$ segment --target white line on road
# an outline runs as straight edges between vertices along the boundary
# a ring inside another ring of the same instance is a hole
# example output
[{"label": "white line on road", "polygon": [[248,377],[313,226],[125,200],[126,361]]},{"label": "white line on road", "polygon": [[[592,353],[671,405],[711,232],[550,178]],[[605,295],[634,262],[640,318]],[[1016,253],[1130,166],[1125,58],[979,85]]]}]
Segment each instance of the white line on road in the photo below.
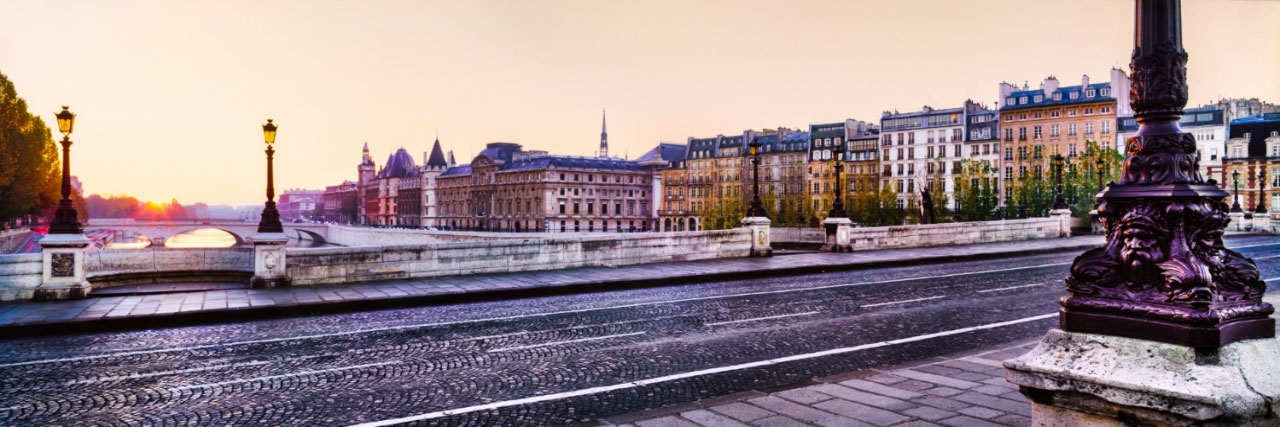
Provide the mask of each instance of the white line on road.
[{"label": "white line on road", "polygon": [[750,322],[754,321],[775,319],[811,315],[819,313],[819,311],[812,311],[810,312],[769,316],[739,320],[705,323],[706,326],[712,326],[737,323]]},{"label": "white line on road", "polygon": [[1068,262],[959,273],[869,282],[842,284],[768,291],[764,291],[648,302],[589,308],[468,320],[380,327],[341,332],[337,332],[210,344],[169,348],[129,351],[7,363],[0,364],[0,368],[4,368],[40,364],[82,361],[125,356],[144,355],[255,344],[260,344],[363,334],[373,332],[413,329],[510,320],[626,308],[696,301],[819,290],[846,287],[861,286],[984,274],[1058,266],[1072,264]]},{"label": "white line on road", "polygon": [[1238,249],[1258,247],[1269,246],[1275,246],[1280,245],[1280,243],[1268,243],[1264,244],[1260,244],[1248,245],[1232,247],[1228,248],[1234,250]]},{"label": "white line on road", "polygon": [[864,305],[861,306],[862,308],[866,308],[882,306],[899,304],[938,299],[946,297],[944,296],[933,296],[931,297],[927,297],[905,300],[879,303]]},{"label": "white line on road", "polygon": [[899,339],[765,360],[688,372],[636,381],[551,394],[497,402],[380,421],[358,424],[357,427],[378,427],[438,418],[466,413],[502,408],[626,389],[700,376],[760,367],[783,363],[877,348],[982,330],[991,329],[1056,317],[1058,313],[1052,313],[1008,321],[951,330]]},{"label": "white line on road", "polygon": [[322,370],[308,371],[303,371],[294,373],[252,378],[226,381],[213,383],[175,387],[171,387],[167,390],[173,392],[200,388],[213,387],[257,381],[265,381],[283,378],[294,377],[327,373],[381,366],[402,363],[399,361],[387,361],[382,362],[342,367]]},{"label": "white line on road", "polygon": [[979,293],[997,292],[998,291],[1023,288],[1029,287],[1040,286],[1044,283],[1037,283],[1035,284],[1031,284],[1016,286],[1007,287],[992,289],[982,290],[976,291]]},{"label": "white line on road", "polygon": [[116,380],[140,378],[186,373],[225,369],[264,365],[273,363],[269,361],[251,361],[253,362],[242,363],[222,364],[196,368],[156,372],[140,373],[125,375],[70,381],[63,383],[64,386],[96,383]]},{"label": "white line on road", "polygon": [[1263,279],[1264,282],[1268,282],[1273,281],[1280,280],[1280,277],[1275,277],[1271,278]]},{"label": "white line on road", "polygon": [[573,343],[593,341],[619,337],[633,336],[645,334],[647,332],[635,332],[633,333],[628,333],[578,339],[544,343],[513,347],[494,349],[488,350],[489,353],[520,350],[544,347],[549,346]]},{"label": "white line on road", "polygon": [[1270,255],[1272,256],[1257,257],[1251,258],[1255,260],[1264,259],[1268,259],[1280,257],[1280,255]]}]

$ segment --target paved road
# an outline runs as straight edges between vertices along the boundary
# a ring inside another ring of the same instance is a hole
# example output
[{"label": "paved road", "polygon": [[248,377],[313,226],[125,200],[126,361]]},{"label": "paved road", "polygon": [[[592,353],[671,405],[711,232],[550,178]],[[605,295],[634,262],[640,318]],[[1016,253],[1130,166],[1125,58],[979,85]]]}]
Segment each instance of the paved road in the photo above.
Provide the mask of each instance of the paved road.
[{"label": "paved road", "polygon": [[[0,342],[0,424],[221,424],[324,425],[417,421],[422,424],[564,424],[713,396],[792,383],[827,375],[904,362],[1031,337],[1056,325],[1057,298],[1064,295],[1062,280],[1075,253],[669,287],[156,330],[7,341]],[[1273,289],[1280,279],[1280,237],[1244,237],[1227,244],[1256,259]]]}]

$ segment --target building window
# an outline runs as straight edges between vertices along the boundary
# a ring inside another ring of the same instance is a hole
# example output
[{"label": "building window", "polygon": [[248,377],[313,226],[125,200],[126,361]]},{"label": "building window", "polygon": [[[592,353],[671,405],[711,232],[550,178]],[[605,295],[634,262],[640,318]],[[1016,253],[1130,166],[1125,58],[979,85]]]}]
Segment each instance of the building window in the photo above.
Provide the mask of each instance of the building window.
[{"label": "building window", "polygon": [[1050,136],[1053,137],[1059,137],[1060,135],[1060,125],[1058,124],[1054,124],[1050,126]]},{"label": "building window", "polygon": [[1034,96],[1034,101],[1035,103],[1039,103],[1043,101],[1043,95],[1038,94]]},{"label": "building window", "polygon": [[1101,122],[1101,134],[1104,135],[1109,135],[1110,133],[1110,122],[1108,121],[1105,121]]},{"label": "building window", "polygon": [[1013,141],[1013,136],[1012,132],[1013,132],[1011,128],[1006,128],[1005,131],[1004,141]]},{"label": "building window", "polygon": [[1033,129],[1033,133],[1034,139],[1038,139],[1036,140],[1042,139],[1043,136],[1042,131],[1042,126],[1036,125]]},{"label": "building window", "polygon": [[1093,122],[1085,122],[1085,124],[1084,135],[1089,136],[1089,135],[1093,135]]},{"label": "building window", "polygon": [[1068,126],[1068,135],[1069,137],[1073,137],[1077,135],[1077,123],[1069,123]]},{"label": "building window", "polygon": [[1062,100],[1062,96],[1061,93],[1054,93],[1053,96],[1053,100],[1056,101],[1060,101]]},{"label": "building window", "polygon": [[1106,96],[1110,96],[1110,88],[1102,88],[1101,91],[1101,95],[1105,97]]},{"label": "building window", "polygon": [[1019,128],[1019,138],[1018,136],[1019,141],[1025,141],[1027,138],[1027,134],[1026,130],[1028,130],[1024,127],[1020,127],[1022,128]]},{"label": "building window", "polygon": [[1026,104],[1028,100],[1029,99],[1025,96],[1021,96],[1020,98],[1019,96],[1019,104]]},{"label": "building window", "polygon": [[1008,161],[1012,161],[1013,159],[1013,148],[1011,147],[1005,147],[1005,149],[1004,160]]},{"label": "building window", "polygon": [[1091,98],[1096,96],[1096,90],[1092,89],[1088,89],[1085,96]]},{"label": "building window", "polygon": [[561,214],[565,214],[566,212],[566,202],[560,200],[559,205],[559,213]]}]

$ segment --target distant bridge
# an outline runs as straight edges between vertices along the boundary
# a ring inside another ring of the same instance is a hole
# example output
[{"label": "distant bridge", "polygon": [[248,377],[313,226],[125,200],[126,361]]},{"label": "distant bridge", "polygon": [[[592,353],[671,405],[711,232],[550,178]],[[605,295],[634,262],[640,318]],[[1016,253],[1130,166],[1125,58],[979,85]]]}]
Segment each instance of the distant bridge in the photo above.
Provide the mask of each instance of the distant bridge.
[{"label": "distant bridge", "polygon": [[[237,245],[248,242],[250,237],[257,233],[258,221],[222,220],[186,220],[164,221],[137,221],[129,219],[90,219],[84,227],[86,233],[97,230],[108,230],[121,231],[148,237],[153,245],[160,246],[172,236],[199,229],[210,228],[221,230],[231,234],[236,240]],[[284,234],[291,238],[321,242],[327,242],[328,234],[328,226],[324,224],[304,223],[284,223]]]}]

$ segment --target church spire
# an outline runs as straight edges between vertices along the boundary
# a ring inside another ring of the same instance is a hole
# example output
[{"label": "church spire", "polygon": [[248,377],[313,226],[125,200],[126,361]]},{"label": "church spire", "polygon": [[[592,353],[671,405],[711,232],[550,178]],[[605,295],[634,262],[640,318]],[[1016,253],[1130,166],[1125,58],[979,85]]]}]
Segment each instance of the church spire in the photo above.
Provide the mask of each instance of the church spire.
[{"label": "church spire", "polygon": [[602,128],[600,145],[599,154],[600,157],[608,157],[608,145],[607,141],[606,118],[606,113],[604,109],[602,109]]}]

